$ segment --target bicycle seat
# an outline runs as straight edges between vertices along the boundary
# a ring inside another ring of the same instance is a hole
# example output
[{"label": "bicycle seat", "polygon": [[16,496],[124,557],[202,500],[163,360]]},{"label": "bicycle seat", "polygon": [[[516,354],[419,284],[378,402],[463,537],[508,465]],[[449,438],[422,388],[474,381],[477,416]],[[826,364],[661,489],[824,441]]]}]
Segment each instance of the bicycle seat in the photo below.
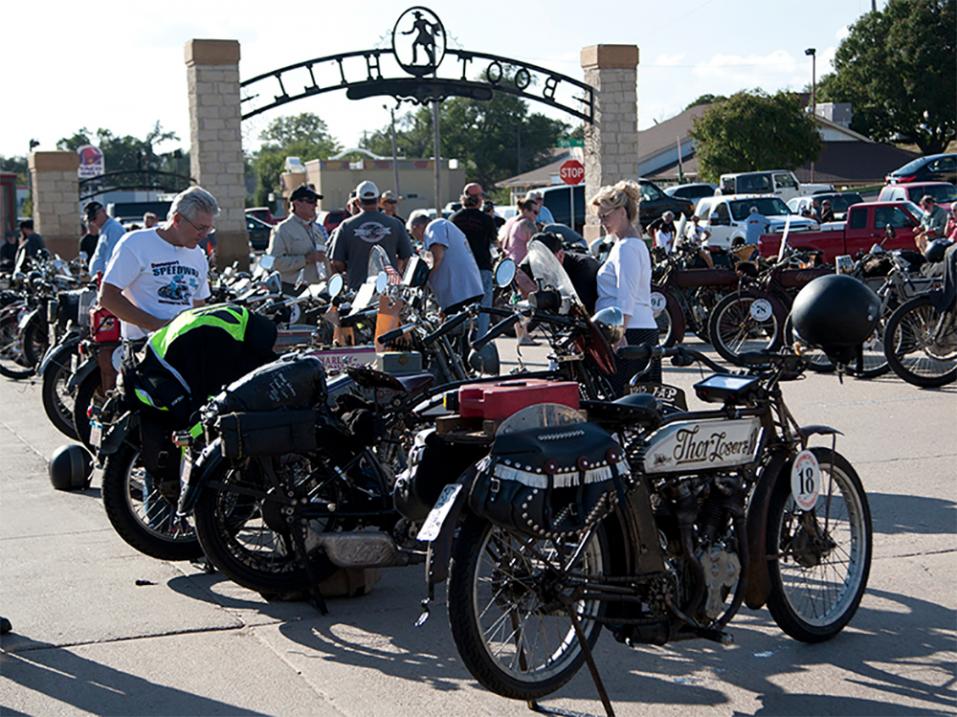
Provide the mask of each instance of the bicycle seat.
[{"label": "bicycle seat", "polygon": [[611,402],[604,401],[588,400],[581,401],[581,407],[587,411],[589,419],[601,424],[619,426],[636,425],[648,428],[653,428],[661,423],[661,415],[658,402],[651,394],[643,393],[636,393],[624,396]]}]

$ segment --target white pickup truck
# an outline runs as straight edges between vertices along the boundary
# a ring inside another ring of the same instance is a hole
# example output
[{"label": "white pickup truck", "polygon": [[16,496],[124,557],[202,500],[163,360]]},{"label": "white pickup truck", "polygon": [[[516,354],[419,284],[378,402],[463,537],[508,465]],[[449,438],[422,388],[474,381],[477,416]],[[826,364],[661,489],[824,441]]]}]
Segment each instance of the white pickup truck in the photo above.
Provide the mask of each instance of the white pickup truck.
[{"label": "white pickup truck", "polygon": [[817,192],[833,191],[834,187],[830,184],[810,183],[801,184],[793,172],[786,170],[768,170],[742,173],[726,174],[721,175],[719,187],[715,194],[726,195],[748,194],[752,195],[767,194],[776,196],[786,202],[795,197],[812,195]]},{"label": "white pickup truck", "polygon": [[746,238],[746,222],[752,206],[756,207],[761,215],[769,220],[768,233],[773,234],[782,232],[786,223],[790,222],[789,233],[819,230],[819,224],[815,220],[792,214],[785,203],[775,196],[761,195],[717,195],[700,199],[695,212],[700,219],[700,224],[710,232],[709,245],[728,249],[734,240]]}]

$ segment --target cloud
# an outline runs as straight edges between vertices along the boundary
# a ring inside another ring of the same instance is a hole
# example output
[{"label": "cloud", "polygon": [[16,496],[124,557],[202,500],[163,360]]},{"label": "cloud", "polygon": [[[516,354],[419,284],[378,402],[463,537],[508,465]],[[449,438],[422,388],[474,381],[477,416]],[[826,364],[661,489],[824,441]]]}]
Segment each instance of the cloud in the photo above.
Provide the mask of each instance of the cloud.
[{"label": "cloud", "polygon": [[680,64],[685,57],[685,53],[663,53],[656,55],[652,63],[653,66],[675,66]]}]

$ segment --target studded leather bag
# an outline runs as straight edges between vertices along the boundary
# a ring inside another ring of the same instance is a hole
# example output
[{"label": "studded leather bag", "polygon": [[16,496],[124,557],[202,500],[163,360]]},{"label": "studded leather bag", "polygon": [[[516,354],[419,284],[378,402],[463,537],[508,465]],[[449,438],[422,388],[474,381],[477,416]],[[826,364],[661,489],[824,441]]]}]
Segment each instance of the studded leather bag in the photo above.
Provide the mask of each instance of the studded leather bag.
[{"label": "studded leather bag", "polygon": [[612,436],[594,424],[582,423],[547,428],[528,429],[496,437],[490,454],[479,463],[479,473],[469,494],[469,506],[473,512],[500,526],[540,538],[553,538],[578,532],[595,524],[609,514],[617,505],[624,488],[624,477],[629,469],[621,448]]}]

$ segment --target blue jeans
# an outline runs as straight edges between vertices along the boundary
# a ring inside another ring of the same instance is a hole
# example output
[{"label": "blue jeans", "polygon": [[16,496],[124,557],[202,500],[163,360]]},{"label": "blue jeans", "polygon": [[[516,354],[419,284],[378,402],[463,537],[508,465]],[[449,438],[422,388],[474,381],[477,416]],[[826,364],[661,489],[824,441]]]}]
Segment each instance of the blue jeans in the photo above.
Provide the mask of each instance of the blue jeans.
[{"label": "blue jeans", "polygon": [[[481,304],[482,307],[488,308],[492,306],[493,296],[493,275],[491,270],[480,270],[484,294]],[[477,318],[474,331],[473,340],[477,340],[487,333],[490,325],[490,314],[482,313]]]}]

